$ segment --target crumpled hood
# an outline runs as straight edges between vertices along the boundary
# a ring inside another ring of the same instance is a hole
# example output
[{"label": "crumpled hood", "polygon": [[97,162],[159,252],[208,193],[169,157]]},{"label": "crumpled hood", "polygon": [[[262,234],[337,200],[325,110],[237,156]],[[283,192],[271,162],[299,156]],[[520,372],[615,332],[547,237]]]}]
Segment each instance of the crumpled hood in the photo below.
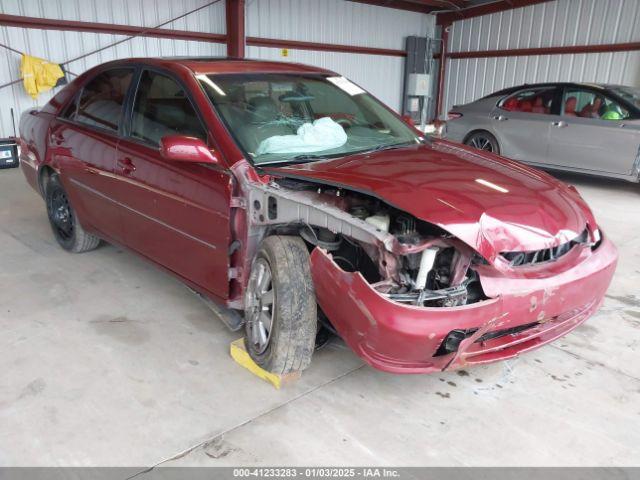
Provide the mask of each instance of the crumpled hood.
[{"label": "crumpled hood", "polygon": [[340,186],[378,197],[387,203],[420,219],[439,226],[462,240],[491,262],[498,253],[506,251],[529,251],[552,247],[571,240],[583,232],[588,223],[594,229],[595,223],[592,213],[576,191],[547,174],[492,154],[480,152],[442,139],[429,144],[304,164],[264,168],[268,173],[287,176]]}]

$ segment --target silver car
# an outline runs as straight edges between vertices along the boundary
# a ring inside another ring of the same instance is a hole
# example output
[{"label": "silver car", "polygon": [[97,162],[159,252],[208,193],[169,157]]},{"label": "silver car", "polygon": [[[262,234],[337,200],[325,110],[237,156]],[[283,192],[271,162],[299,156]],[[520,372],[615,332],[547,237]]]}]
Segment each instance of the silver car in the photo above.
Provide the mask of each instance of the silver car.
[{"label": "silver car", "polygon": [[495,153],[542,168],[562,170],[614,177],[636,182],[640,182],[640,88],[610,85],[565,83],[547,83],[514,87],[500,91],[463,106],[454,106],[449,113],[443,134],[445,138]]}]

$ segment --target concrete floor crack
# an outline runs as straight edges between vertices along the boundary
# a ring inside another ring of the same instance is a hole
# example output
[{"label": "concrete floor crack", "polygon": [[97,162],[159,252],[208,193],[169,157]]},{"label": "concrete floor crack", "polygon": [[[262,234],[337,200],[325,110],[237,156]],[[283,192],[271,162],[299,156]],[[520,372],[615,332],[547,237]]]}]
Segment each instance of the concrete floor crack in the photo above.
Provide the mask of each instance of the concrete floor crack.
[{"label": "concrete floor crack", "polygon": [[558,346],[552,344],[547,347],[553,348],[569,355],[579,360],[580,360],[597,365],[635,381],[640,382],[640,378],[634,376],[630,374],[609,366],[600,362],[585,357],[581,355]]},{"label": "concrete floor crack", "polygon": [[331,384],[342,379],[366,366],[365,363],[338,376],[316,386],[288,400],[287,401],[227,429],[203,441],[184,450],[173,456],[160,461],[154,465],[127,478],[129,480],[145,474],[166,463],[174,461],[183,458],[199,448],[203,447],[221,438],[225,435],[253,422],[253,421],[266,416],[316,391],[321,388]]}]

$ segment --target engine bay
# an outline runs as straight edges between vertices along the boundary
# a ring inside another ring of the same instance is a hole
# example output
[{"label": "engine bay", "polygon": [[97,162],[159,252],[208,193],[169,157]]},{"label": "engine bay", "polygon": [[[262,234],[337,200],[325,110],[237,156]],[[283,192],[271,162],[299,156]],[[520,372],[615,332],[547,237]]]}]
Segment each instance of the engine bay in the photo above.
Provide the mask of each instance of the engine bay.
[{"label": "engine bay", "polygon": [[[391,235],[398,244],[397,253],[390,251],[378,242],[354,238],[342,232],[309,223],[273,225],[277,233],[298,234],[312,247],[319,247],[330,253],[335,263],[344,271],[359,272],[376,291],[395,302],[427,307],[453,307],[474,303],[485,298],[477,274],[473,268],[473,263],[478,261],[471,249],[440,228],[405,213],[372,196],[334,186],[329,186],[288,178],[279,178],[272,181],[276,188],[302,192],[316,204],[336,208],[346,213],[356,222],[362,222],[381,234]],[[270,215],[277,214],[277,204],[270,200]]]}]

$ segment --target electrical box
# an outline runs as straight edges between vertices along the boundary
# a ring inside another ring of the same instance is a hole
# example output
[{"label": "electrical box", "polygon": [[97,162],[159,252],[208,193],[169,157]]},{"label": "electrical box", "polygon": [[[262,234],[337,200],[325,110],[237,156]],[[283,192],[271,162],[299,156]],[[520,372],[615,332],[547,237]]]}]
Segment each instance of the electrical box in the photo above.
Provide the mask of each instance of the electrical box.
[{"label": "electrical box", "polygon": [[410,112],[419,112],[421,107],[420,103],[420,99],[416,97],[408,97],[408,101],[407,110]]},{"label": "electrical box", "polygon": [[424,73],[412,73],[408,75],[407,92],[407,96],[421,96],[426,97],[431,95],[431,75]]},{"label": "electrical box", "polygon": [[0,169],[18,167],[19,163],[18,158],[18,148],[16,143],[14,139],[0,139]]}]

